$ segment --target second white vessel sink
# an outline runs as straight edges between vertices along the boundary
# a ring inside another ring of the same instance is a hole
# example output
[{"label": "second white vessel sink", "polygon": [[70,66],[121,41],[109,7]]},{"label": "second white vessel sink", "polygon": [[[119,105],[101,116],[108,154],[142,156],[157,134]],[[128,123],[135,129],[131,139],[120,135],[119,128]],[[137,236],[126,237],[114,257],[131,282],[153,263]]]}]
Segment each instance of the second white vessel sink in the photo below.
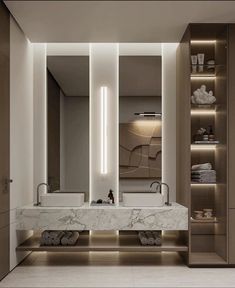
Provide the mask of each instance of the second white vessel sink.
[{"label": "second white vessel sink", "polygon": [[147,193],[145,192],[141,193],[125,192],[121,195],[123,195],[123,204],[124,206],[133,207],[157,207],[164,206],[164,196],[160,193]]},{"label": "second white vessel sink", "polygon": [[52,193],[42,194],[40,198],[41,202],[41,206],[46,207],[67,207],[72,206],[78,207],[83,205],[84,203],[84,193],[71,193],[67,192],[65,193],[62,192],[58,193]]}]

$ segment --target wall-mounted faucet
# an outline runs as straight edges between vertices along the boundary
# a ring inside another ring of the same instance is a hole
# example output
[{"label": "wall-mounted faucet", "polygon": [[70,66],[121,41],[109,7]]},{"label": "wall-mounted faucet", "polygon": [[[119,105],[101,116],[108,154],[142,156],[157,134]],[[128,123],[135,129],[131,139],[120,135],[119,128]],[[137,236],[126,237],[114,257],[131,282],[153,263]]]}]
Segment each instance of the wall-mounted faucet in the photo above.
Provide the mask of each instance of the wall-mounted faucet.
[{"label": "wall-mounted faucet", "polygon": [[41,183],[37,185],[37,203],[34,204],[34,206],[39,206],[41,204],[40,201],[40,196],[39,198],[40,194],[39,196],[40,188],[41,186],[45,185],[47,188],[47,193],[51,192],[50,191],[50,186],[46,183]]}]

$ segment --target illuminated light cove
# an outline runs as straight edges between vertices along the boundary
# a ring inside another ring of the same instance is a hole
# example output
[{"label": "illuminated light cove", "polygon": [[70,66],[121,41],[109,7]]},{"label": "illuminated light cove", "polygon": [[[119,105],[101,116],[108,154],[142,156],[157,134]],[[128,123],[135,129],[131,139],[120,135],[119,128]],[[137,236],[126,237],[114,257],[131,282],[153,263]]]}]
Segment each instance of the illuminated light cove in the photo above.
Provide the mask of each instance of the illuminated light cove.
[{"label": "illuminated light cove", "polygon": [[101,94],[101,174],[103,175],[107,174],[107,86],[102,86],[100,90]]}]

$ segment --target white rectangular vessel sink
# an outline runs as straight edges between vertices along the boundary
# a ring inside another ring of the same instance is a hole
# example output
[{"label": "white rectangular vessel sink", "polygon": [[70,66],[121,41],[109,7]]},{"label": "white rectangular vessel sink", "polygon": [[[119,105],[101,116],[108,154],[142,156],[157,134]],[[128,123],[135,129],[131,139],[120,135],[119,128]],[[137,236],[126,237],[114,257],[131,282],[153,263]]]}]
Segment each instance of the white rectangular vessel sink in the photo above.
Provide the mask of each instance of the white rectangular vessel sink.
[{"label": "white rectangular vessel sink", "polygon": [[159,207],[164,206],[164,196],[160,193],[150,193],[146,192],[140,193],[125,192],[121,195],[123,195],[123,204],[124,206],[133,207]]},{"label": "white rectangular vessel sink", "polygon": [[41,201],[41,206],[46,207],[63,207],[76,206],[74,207],[82,206],[84,203],[84,193],[66,193],[61,192],[57,193],[49,193],[41,195],[40,199]]}]

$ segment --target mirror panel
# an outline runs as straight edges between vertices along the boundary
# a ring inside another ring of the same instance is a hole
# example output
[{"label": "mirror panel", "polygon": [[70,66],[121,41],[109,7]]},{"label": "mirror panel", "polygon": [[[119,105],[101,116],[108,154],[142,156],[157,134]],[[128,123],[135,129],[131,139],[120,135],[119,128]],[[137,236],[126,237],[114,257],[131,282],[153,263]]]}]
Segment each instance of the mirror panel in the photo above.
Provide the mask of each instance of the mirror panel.
[{"label": "mirror panel", "polygon": [[47,109],[48,113],[48,182],[53,192],[58,190],[62,192],[85,192],[85,200],[88,200],[89,182],[89,56],[47,56],[47,70],[48,105]]},{"label": "mirror panel", "polygon": [[[162,93],[161,82],[161,56],[138,56],[120,56],[119,61],[119,118],[119,184],[121,192],[146,192],[150,191],[150,183],[154,180],[161,180],[162,172],[161,158],[162,142],[161,120],[162,104],[161,97]],[[119,199],[122,200],[122,194]]]}]

